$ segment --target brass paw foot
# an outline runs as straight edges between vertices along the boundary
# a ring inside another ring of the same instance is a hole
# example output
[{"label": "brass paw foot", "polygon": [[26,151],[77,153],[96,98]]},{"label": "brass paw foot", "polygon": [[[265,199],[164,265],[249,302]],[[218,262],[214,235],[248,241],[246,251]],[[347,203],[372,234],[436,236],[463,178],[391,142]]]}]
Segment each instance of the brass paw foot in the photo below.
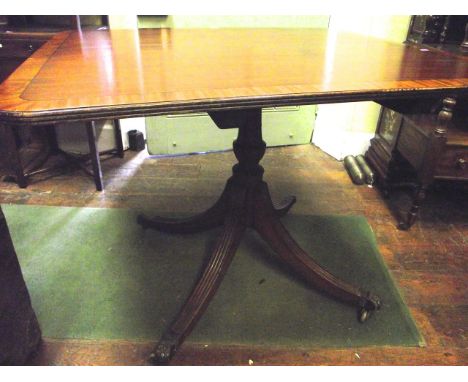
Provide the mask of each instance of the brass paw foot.
[{"label": "brass paw foot", "polygon": [[168,365],[176,351],[176,346],[174,342],[169,341],[165,340],[161,340],[150,355],[148,361],[149,364],[156,366],[164,366]]}]

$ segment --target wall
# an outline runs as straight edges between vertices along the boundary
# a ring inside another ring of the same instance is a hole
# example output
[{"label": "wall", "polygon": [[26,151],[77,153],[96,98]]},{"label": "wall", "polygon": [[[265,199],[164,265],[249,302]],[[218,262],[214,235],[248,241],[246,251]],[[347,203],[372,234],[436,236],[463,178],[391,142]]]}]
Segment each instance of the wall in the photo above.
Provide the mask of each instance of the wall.
[{"label": "wall", "polygon": [[187,28],[236,28],[253,27],[260,28],[264,27],[287,28],[327,28],[329,21],[329,15],[280,16],[276,15],[272,16],[235,16],[231,15],[223,16],[202,16],[198,15],[188,16],[184,15],[180,16],[175,15],[165,17],[149,16],[139,16],[139,28],[152,27]]},{"label": "wall", "polygon": [[[312,142],[330,155],[340,160],[347,155],[364,154],[374,134],[380,111],[380,106],[372,102],[359,102],[355,103],[318,105],[317,117]],[[381,38],[396,43],[401,43],[405,40],[411,16],[355,16],[351,17],[343,16],[331,16],[329,28],[330,33],[345,31]]]}]

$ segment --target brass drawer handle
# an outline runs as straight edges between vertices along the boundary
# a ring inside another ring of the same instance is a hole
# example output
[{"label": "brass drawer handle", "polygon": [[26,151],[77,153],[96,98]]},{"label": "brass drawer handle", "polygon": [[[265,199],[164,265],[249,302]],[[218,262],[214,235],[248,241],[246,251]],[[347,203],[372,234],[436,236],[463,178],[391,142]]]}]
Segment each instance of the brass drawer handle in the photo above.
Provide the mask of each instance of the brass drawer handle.
[{"label": "brass drawer handle", "polygon": [[460,169],[464,170],[465,169],[467,165],[467,161],[462,158],[458,158],[456,162],[456,166],[459,170]]}]

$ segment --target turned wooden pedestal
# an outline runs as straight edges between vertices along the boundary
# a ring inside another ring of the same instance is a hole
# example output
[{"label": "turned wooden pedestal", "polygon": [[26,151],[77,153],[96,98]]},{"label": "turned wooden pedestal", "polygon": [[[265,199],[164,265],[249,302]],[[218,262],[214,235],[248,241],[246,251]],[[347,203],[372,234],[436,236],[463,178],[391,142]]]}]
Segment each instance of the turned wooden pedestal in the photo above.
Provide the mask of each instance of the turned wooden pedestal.
[{"label": "turned wooden pedestal", "polygon": [[234,142],[234,152],[239,162],[233,168],[233,175],[227,182],[225,189],[220,198],[209,210],[191,218],[180,220],[161,218],[149,219],[140,215],[138,222],[145,228],[152,228],[167,232],[180,233],[196,232],[222,225],[225,226],[213,250],[209,261],[198,281],[174,322],[166,331],[150,357],[151,364],[167,364],[204,312],[220,284],[241,241],[244,231],[248,228],[254,228],[260,235],[274,250],[282,260],[307,282],[336,299],[354,305],[358,308],[358,318],[363,323],[369,316],[370,312],[379,308],[380,304],[379,299],[375,296],[340,280],[322,268],[306,253],[301,249],[282,224],[279,218],[287,213],[295,201],[294,197],[287,198],[280,206],[274,206],[269,193],[267,184],[262,180],[264,169],[258,164],[265,152],[266,144],[262,139],[261,126],[261,109],[209,113],[219,128],[239,127],[238,139]]}]

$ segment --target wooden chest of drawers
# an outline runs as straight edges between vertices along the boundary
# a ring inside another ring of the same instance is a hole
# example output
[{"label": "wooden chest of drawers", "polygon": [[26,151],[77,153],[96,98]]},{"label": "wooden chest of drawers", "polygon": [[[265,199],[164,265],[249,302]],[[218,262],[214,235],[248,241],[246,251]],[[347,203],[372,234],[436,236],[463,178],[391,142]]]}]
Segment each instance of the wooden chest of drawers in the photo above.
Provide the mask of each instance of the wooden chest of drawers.
[{"label": "wooden chest of drawers", "polygon": [[[417,112],[404,110],[396,104],[392,106],[393,110],[384,107],[380,119],[375,138],[372,139],[370,148],[366,154],[368,160],[376,172],[382,190],[387,194],[391,188],[412,185],[415,191],[412,207],[406,215],[401,217],[398,225],[399,229],[407,229],[414,223],[419,206],[425,196],[426,189],[436,180],[464,182],[468,181],[468,100],[462,99],[457,102],[453,99],[448,98],[444,100],[444,107],[440,113]],[[444,120],[442,113],[446,113],[446,123]]]},{"label": "wooden chest of drawers", "polygon": [[[433,154],[428,151],[433,150],[431,141],[438,126],[437,115],[429,115],[404,115],[397,143],[395,148],[402,157],[407,160],[418,174],[424,171],[428,157]],[[441,179],[447,180],[468,181],[468,123],[464,126],[462,121],[456,121],[449,124],[446,135],[444,144],[439,156],[435,161],[433,170],[433,176],[434,180]]]},{"label": "wooden chest of drawers", "polygon": [[436,169],[435,179],[444,179],[461,180],[468,181],[468,150],[467,146],[449,145],[446,149],[442,156],[439,160]]}]

